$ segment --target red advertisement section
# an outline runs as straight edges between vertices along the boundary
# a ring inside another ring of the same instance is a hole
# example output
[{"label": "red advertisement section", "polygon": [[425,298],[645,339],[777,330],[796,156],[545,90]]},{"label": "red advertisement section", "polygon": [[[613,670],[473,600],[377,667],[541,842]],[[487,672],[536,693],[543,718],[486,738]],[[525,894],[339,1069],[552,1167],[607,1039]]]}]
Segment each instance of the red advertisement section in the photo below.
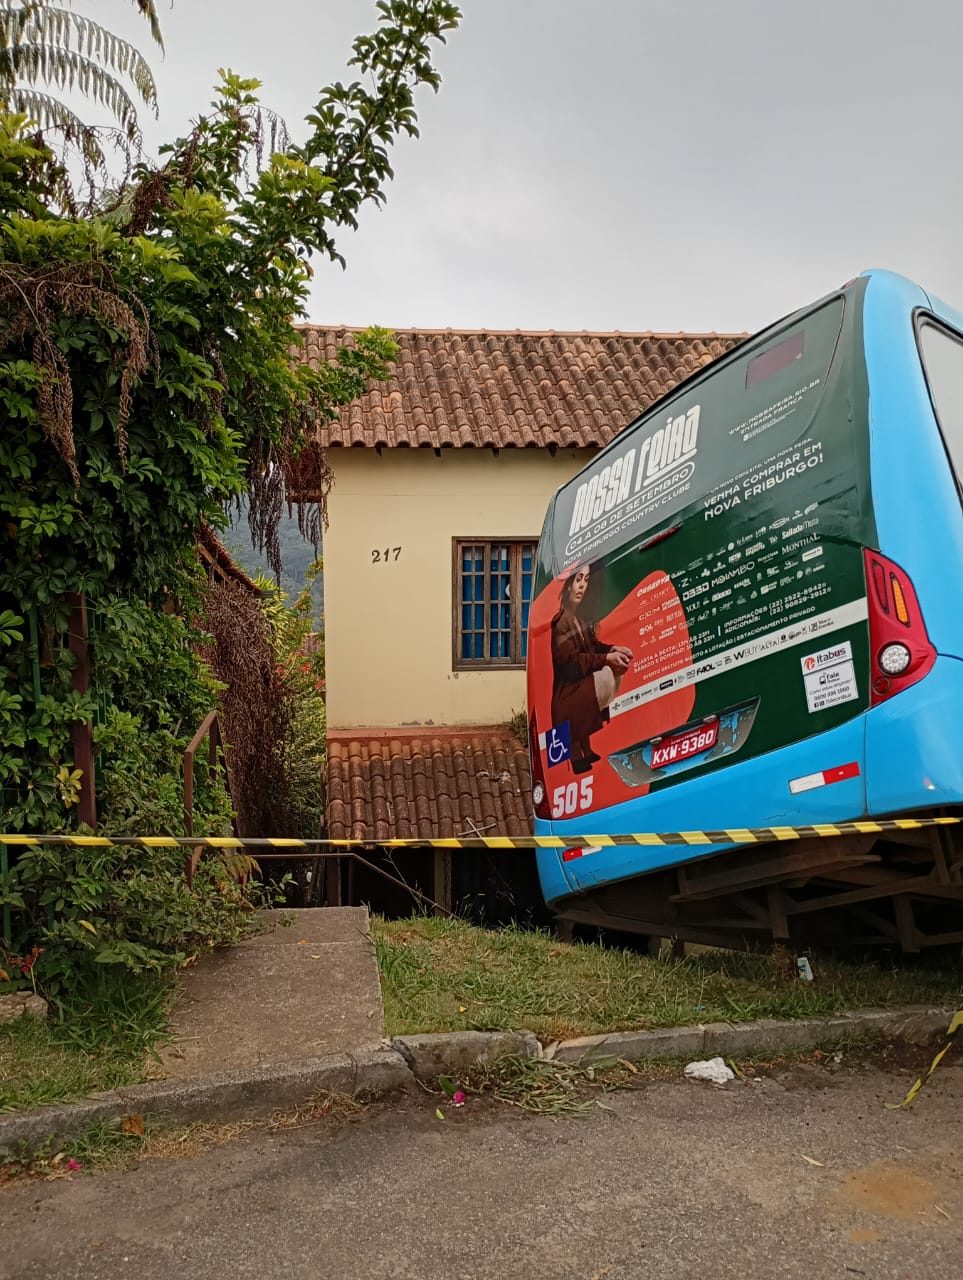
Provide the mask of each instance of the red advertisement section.
[{"label": "red advertisement section", "polygon": [[538,736],[536,742],[549,812],[554,819],[572,818],[647,793],[647,786],[627,787],[609,763],[608,756],[687,722],[695,701],[694,686],[675,688],[626,709],[626,695],[692,665],[690,639],[683,606],[667,575],[659,572],[648,575],[605,616],[593,617],[591,601],[601,596],[597,580],[589,591],[590,569],[577,565],[542,591],[532,604],[528,672],[529,711],[534,712]]}]

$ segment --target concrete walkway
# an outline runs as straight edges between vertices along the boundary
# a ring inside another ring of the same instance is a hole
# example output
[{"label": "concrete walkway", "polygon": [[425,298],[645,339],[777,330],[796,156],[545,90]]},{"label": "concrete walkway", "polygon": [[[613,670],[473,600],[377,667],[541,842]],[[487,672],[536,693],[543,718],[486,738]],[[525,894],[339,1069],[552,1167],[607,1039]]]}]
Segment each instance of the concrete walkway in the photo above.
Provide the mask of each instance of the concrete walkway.
[{"label": "concrete walkway", "polygon": [[185,1080],[236,1070],[378,1048],[384,1035],[383,1012],[377,964],[365,907],[264,912],[264,932],[240,944],[205,957],[182,976],[182,988],[173,1015],[173,1042],[160,1052],[164,1076]]}]

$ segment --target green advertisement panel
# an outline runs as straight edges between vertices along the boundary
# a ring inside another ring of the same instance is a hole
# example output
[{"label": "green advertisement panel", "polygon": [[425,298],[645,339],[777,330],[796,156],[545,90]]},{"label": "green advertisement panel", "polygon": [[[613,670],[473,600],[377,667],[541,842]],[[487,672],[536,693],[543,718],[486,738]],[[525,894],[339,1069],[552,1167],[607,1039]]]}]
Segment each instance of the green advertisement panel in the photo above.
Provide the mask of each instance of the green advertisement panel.
[{"label": "green advertisement panel", "polygon": [[568,817],[606,807],[829,729],[865,709],[869,701],[869,662],[863,548],[876,542],[869,482],[867,398],[860,325],[861,285],[745,345],[632,426],[558,495],[543,534],[529,645],[529,696],[553,818]]}]

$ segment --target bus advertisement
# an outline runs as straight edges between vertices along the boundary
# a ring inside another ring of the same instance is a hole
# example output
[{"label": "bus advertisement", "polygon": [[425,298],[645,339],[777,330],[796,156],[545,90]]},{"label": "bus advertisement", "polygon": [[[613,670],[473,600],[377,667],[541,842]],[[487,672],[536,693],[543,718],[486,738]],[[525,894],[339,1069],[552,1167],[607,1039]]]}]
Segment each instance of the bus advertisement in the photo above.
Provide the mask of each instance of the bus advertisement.
[{"label": "bus advertisement", "polygon": [[[917,344],[920,323],[944,325],[924,292],[887,273],[870,273],[743,344],[690,379],[631,424],[554,498],[540,540],[528,646],[529,730],[537,833],[559,835],[698,830],[814,823],[963,801],[962,773],[917,758],[921,735],[908,729],[902,748],[884,726],[884,705],[925,678],[939,657],[925,620],[939,616],[948,655],[963,672],[963,620],[951,624],[944,605],[916,595],[934,592],[934,557],[905,526],[918,522],[935,534],[944,521],[944,548],[963,547],[960,503]],[[720,850],[708,845],[666,849],[598,849],[591,858],[539,851],[540,874],[548,902]],[[901,750],[911,784],[885,795],[891,762],[871,781],[873,717],[878,715],[886,747]],[[916,421],[878,399],[893,385],[911,390]],[[907,505],[905,471],[910,465],[930,472]],[[956,740],[944,724],[939,741],[926,724],[930,751]],[[955,355],[963,375],[963,347]]]}]

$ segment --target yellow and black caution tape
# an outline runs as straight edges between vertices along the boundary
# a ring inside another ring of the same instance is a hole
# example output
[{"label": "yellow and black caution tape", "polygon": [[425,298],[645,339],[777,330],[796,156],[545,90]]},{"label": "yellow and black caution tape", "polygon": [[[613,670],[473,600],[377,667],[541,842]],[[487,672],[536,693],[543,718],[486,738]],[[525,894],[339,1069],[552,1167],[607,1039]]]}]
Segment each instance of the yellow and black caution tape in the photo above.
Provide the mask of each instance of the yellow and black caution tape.
[{"label": "yellow and black caution tape", "polygon": [[257,855],[283,855],[302,850],[313,856],[337,855],[341,851],[360,848],[512,849],[550,848],[557,849],[632,846],[740,845],[788,841],[818,837],[828,838],[856,834],[873,834],[959,824],[963,818],[942,816],[936,817],[855,821],[797,826],[780,826],[653,833],[532,836],[482,835],[444,837],[299,839],[278,837],[190,836],[137,836],[0,834],[0,844],[14,847],[46,844],[97,847],[121,846],[250,849]]},{"label": "yellow and black caution tape", "polygon": [[946,1032],[946,1042],[936,1055],[926,1072],[915,1081],[901,1102],[884,1104],[887,1109],[894,1110],[908,1106],[914,1099],[935,1071],[952,1046],[956,1036],[963,1026],[963,1010],[959,1010],[954,1015]]}]

